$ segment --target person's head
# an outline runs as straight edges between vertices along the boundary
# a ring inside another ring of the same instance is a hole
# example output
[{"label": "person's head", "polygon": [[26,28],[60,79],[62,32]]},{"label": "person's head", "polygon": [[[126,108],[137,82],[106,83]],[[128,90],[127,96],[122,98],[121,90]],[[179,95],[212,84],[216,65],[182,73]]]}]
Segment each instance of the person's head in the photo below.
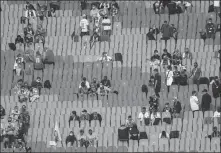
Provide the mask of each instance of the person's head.
[{"label": "person's head", "polygon": [[41,81],[41,78],[39,77],[37,77],[36,81],[39,82]]},{"label": "person's head", "polygon": [[83,135],[84,134],[84,130],[82,128],[80,131],[80,135]]},{"label": "person's head", "polygon": [[174,70],[178,70],[178,67],[176,66],[174,66]]},{"label": "person's head", "polygon": [[158,73],[158,69],[154,69],[154,74]]},{"label": "person's head", "polygon": [[169,64],[167,67],[168,70],[172,70],[172,68]]},{"label": "person's head", "polygon": [[107,76],[104,76],[104,80],[107,80]]},{"label": "person's head", "polygon": [[196,96],[197,92],[196,91],[192,91],[192,95],[195,96]]},{"label": "person's head", "polygon": [[150,27],[149,32],[152,32],[153,30],[153,28],[151,28]]},{"label": "person's head", "polygon": [[178,98],[176,97],[174,97],[173,101],[176,102],[178,101]]},{"label": "person's head", "polygon": [[146,112],[146,107],[142,107],[142,108],[141,112],[144,113]]},{"label": "person's head", "polygon": [[94,117],[97,117],[98,115],[97,111],[96,113],[95,111],[93,114]]},{"label": "person's head", "polygon": [[132,122],[132,116],[128,116],[128,121],[131,122]]},{"label": "person's head", "polygon": [[27,88],[28,88],[29,84],[28,86],[28,82],[24,82],[24,87]]},{"label": "person's head", "polygon": [[95,78],[93,78],[93,83],[96,83],[97,81],[97,79]]},{"label": "person's head", "polygon": [[15,106],[14,109],[16,111],[18,111],[18,106]]},{"label": "person's head", "polygon": [[93,132],[92,129],[89,129],[88,132],[91,136]]},{"label": "person's head", "polygon": [[25,88],[22,84],[21,88],[21,92],[24,92]]},{"label": "person's head", "polygon": [[164,24],[168,24],[167,21],[164,21]]},{"label": "person's head", "polygon": [[102,88],[103,88],[103,85],[100,81],[99,87]]},{"label": "person's head", "polygon": [[26,4],[29,5],[31,3],[28,1],[26,1]]},{"label": "person's head", "polygon": [[220,79],[218,78],[220,77],[216,76],[213,78],[217,81]]},{"label": "person's head", "polygon": [[212,23],[212,18],[209,18],[208,21],[208,23]]},{"label": "person's head", "polygon": [[102,55],[103,57],[107,57],[107,52],[103,52]]},{"label": "person's head", "polygon": [[17,60],[16,58],[16,63],[19,63],[17,64],[21,63],[21,59],[19,57]]},{"label": "person's head", "polygon": [[87,114],[87,110],[84,109],[82,112],[82,114],[86,115]]},{"label": "person's head", "polygon": [[154,29],[156,29],[156,25],[154,23],[152,27]]},{"label": "person's head", "polygon": [[83,19],[86,19],[86,15],[84,13],[82,16]]},{"label": "person's head", "polygon": [[198,67],[198,63],[196,61],[194,64],[195,69],[196,68]]},{"label": "person's head", "polygon": [[189,48],[185,48],[185,53],[189,53]]},{"label": "person's head", "polygon": [[151,76],[150,79],[152,81],[154,81],[154,76]]},{"label": "person's head", "polygon": [[83,77],[82,80],[84,82],[86,82],[87,78],[86,80],[86,77]]},{"label": "person's head", "polygon": [[217,131],[217,127],[215,127],[217,126],[213,127],[213,132],[216,132]]},{"label": "person's head", "polygon": [[8,117],[8,123],[11,123],[12,122],[12,118],[10,117]]},{"label": "person's head", "polygon": [[167,49],[163,49],[163,53],[167,53]]},{"label": "person's head", "polygon": [[92,10],[95,10],[96,8],[96,6],[94,5],[92,5]]},{"label": "person's head", "polygon": [[158,50],[154,50],[154,55],[158,55]]},{"label": "person's head", "polygon": [[17,39],[21,39],[21,35],[17,35]]},{"label": "person's head", "polygon": [[76,111],[72,111],[72,115],[76,116]]},{"label": "person's head", "polygon": [[207,93],[207,89],[203,89],[202,93],[203,91],[203,94]]},{"label": "person's head", "polygon": [[74,135],[74,132],[72,131],[70,131],[69,135],[72,136]]},{"label": "person's head", "polygon": [[32,28],[32,25],[30,24],[29,23],[27,27],[29,28]]},{"label": "person's head", "polygon": [[21,80],[20,78],[17,82],[18,85],[21,85],[23,82],[22,78]]},{"label": "person's head", "polygon": [[26,111],[26,106],[24,104],[22,107],[23,112],[24,111]]}]

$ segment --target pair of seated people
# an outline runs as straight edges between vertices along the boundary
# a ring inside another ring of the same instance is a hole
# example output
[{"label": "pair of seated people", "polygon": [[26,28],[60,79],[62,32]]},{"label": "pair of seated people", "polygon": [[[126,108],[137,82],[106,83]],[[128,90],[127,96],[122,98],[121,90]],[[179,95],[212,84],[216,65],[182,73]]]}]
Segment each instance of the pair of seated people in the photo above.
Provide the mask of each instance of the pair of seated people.
[{"label": "pair of seated people", "polygon": [[100,124],[101,127],[102,117],[99,113],[96,112],[96,111],[90,114],[86,111],[88,110],[83,110],[80,116],[77,115],[76,111],[72,111],[72,112],[69,118],[69,127],[72,120],[73,121],[78,121],[80,126],[80,122],[85,120],[89,121],[90,125],[91,123],[91,121],[94,120],[98,120]]},{"label": "pair of seated people", "polygon": [[132,124],[129,128],[128,125],[121,125],[121,126],[118,130],[118,140],[121,141],[129,141],[129,139],[134,140],[139,140],[140,138],[140,131],[138,129],[136,124]]}]

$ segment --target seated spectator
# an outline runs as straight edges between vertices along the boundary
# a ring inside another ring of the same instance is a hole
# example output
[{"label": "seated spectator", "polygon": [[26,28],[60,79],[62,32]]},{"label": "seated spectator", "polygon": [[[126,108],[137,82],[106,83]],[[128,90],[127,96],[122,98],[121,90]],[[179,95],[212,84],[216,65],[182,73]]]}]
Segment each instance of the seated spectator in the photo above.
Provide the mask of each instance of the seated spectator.
[{"label": "seated spectator", "polygon": [[163,112],[167,112],[171,114],[172,114],[172,109],[169,105],[169,103],[166,103],[164,109],[163,107]]},{"label": "seated spectator", "polygon": [[26,43],[28,47],[32,45],[34,41],[32,36],[28,33],[27,36],[25,36],[24,40],[25,38],[25,43]]},{"label": "seated spectator", "polygon": [[107,87],[110,88],[111,86],[111,84],[109,79],[107,79],[107,76],[104,76],[103,80],[101,80],[101,83],[104,84],[102,85]]},{"label": "seated spectator", "polygon": [[42,25],[38,25],[34,38],[35,39],[35,43],[43,43],[44,46],[45,43],[45,37],[46,31],[47,30],[43,29]]},{"label": "seated spectator", "polygon": [[51,64],[55,65],[54,58],[54,54],[52,50],[46,47],[45,47],[43,51],[43,63],[46,64]]},{"label": "seated spectator", "polygon": [[99,15],[99,11],[97,7],[95,6],[97,5],[92,5],[91,12],[90,10],[90,15],[92,18],[92,20],[96,18],[95,17],[101,16]]},{"label": "seated spectator", "polygon": [[83,120],[88,120],[89,122],[90,118],[90,114],[87,112],[88,111],[84,109],[82,112],[81,116],[80,114],[80,118],[81,122]]},{"label": "seated spectator", "polygon": [[26,142],[22,141],[22,139],[16,139],[15,142],[14,148],[20,149],[18,150],[21,151],[23,150],[25,152],[26,151],[25,148],[25,143]]},{"label": "seated spectator", "polygon": [[98,86],[99,85],[96,78],[93,78],[93,80],[90,85],[90,89],[89,89],[91,97],[92,96],[96,96],[97,92]]},{"label": "seated spectator", "polygon": [[87,88],[89,89],[90,87],[90,85],[85,76],[84,78],[83,76],[82,81],[79,85],[79,88],[83,87],[81,85],[82,82],[84,82]]},{"label": "seated spectator", "polygon": [[92,120],[98,120],[100,124],[101,127],[102,117],[99,113],[95,112],[91,114],[90,115],[90,121],[89,119],[90,123]]},{"label": "seated spectator", "polygon": [[82,146],[87,147],[88,147],[89,143],[87,140],[87,138],[85,134],[84,135],[84,130],[82,129],[81,128],[80,133],[77,138],[78,143],[78,147],[84,147]]},{"label": "seated spectator", "polygon": [[8,122],[5,126],[5,132],[4,143],[4,147],[7,148],[12,148],[10,147],[14,146],[15,139],[15,135],[14,135],[16,128],[15,130],[15,126],[13,122],[12,123],[12,119],[10,116],[8,119]]},{"label": "seated spectator", "polygon": [[159,134],[159,138],[165,138],[169,139],[170,138],[168,133],[165,131],[161,131],[163,132]]},{"label": "seated spectator", "polygon": [[205,29],[206,27],[207,38],[210,38],[215,39],[215,37],[216,27],[214,23],[212,23],[212,19],[210,17],[207,23]]},{"label": "seated spectator", "polygon": [[66,137],[66,142],[65,140],[66,146],[73,146],[74,144],[77,140],[75,136],[73,131],[70,131],[69,135]]},{"label": "seated spectator", "polygon": [[216,111],[214,113],[213,117],[220,117],[221,107],[218,107]]},{"label": "seated spectator", "polygon": [[24,28],[24,31],[25,37],[29,34],[32,36],[34,36],[34,32],[33,28],[31,24],[28,24],[28,26]]},{"label": "seated spectator", "polygon": [[23,80],[21,79],[19,79],[15,85],[13,87],[14,93],[17,94],[20,92],[21,87],[23,84]]},{"label": "seated spectator", "polygon": [[176,49],[173,54],[172,60],[172,64],[175,65],[181,65],[182,61],[182,56],[178,49]]},{"label": "seated spectator", "polygon": [[131,128],[135,125],[137,124],[135,122],[132,118],[132,116],[128,116],[128,119],[126,121],[126,127]]},{"label": "seated spectator", "polygon": [[180,85],[188,85],[188,78],[187,74],[186,69],[187,68],[183,67],[180,73],[180,83],[179,81]]},{"label": "seated spectator", "polygon": [[141,111],[138,116],[138,120],[139,118],[141,123],[142,122],[144,121],[145,125],[149,125],[150,121],[150,115],[148,111],[147,112],[146,107],[143,107]]},{"label": "seated spectator", "polygon": [[110,8],[110,3],[109,3],[105,1],[103,2],[101,2],[99,6],[100,11],[99,11],[101,16],[103,16],[108,15]]},{"label": "seated spectator", "polygon": [[23,105],[20,110],[20,114],[28,114],[30,112],[27,111],[27,107],[24,105]]},{"label": "seated spectator", "polygon": [[178,33],[177,28],[175,28],[174,24],[171,24],[169,31],[170,29],[170,37],[175,38],[173,39],[177,40]]},{"label": "seated spectator", "polygon": [[220,97],[221,85],[220,81],[218,76],[213,77],[215,78],[210,82],[210,85],[212,85],[212,89],[213,97],[216,98]]},{"label": "seated spectator", "polygon": [[23,86],[29,90],[30,88],[30,87],[27,81],[26,80],[23,84]]},{"label": "seated spectator", "polygon": [[70,113],[69,122],[69,128],[70,126],[70,122],[72,121],[76,121],[80,122],[80,118],[76,113],[76,111],[72,111],[71,115]]},{"label": "seated spectator", "polygon": [[44,69],[43,58],[39,51],[37,51],[36,54],[34,65],[34,69],[37,70],[43,70]]},{"label": "seated spectator", "polygon": [[138,129],[136,124],[133,124],[133,125],[129,130],[130,139],[135,140],[139,140],[139,137],[140,133]]},{"label": "seated spectator", "polygon": [[169,40],[170,38],[170,26],[167,21],[164,21],[164,23],[161,28],[162,38],[160,39],[165,40]]},{"label": "seated spectator", "polygon": [[16,39],[15,40],[15,45],[18,44],[21,46],[24,42],[24,39],[20,36],[22,35],[17,35]]},{"label": "seated spectator", "polygon": [[199,111],[199,101],[196,95],[198,94],[196,93],[198,92],[194,91],[193,90],[192,95],[190,98],[190,105],[191,109],[193,112],[198,111]]},{"label": "seated spectator", "polygon": [[105,62],[107,62],[112,61],[112,57],[108,56],[107,53],[108,52],[103,52],[102,55],[103,56],[99,58],[98,61]]},{"label": "seated spectator", "polygon": [[102,83],[101,82],[97,90],[97,94],[102,96],[106,96],[110,91],[111,93],[111,89],[105,86],[104,87]]},{"label": "seated spectator", "polygon": [[24,105],[23,104],[22,109],[20,112],[21,112],[19,118],[19,123],[22,123],[24,127],[23,126],[24,130],[24,134],[27,135],[28,134],[28,130],[30,126],[30,117],[29,113],[26,109],[26,106]]},{"label": "seated spectator", "polygon": [[119,8],[117,3],[112,3],[111,6],[110,12],[111,16],[116,16],[118,14]]},{"label": "seated spectator", "polygon": [[25,151],[25,144],[27,143],[26,140],[26,134],[25,127],[23,123],[19,123],[18,125],[18,129],[16,134],[15,137],[16,141],[15,142],[15,147],[20,149],[24,149]]},{"label": "seated spectator", "polygon": [[39,94],[41,94],[41,90],[43,87],[41,80],[41,78],[39,77],[37,77],[36,80],[32,81],[31,86],[33,88],[37,88],[39,92]]},{"label": "seated spectator", "polygon": [[121,141],[128,141],[129,139],[129,128],[124,125],[123,126],[122,124],[118,130],[118,139]]},{"label": "seated spectator", "polygon": [[151,114],[151,118],[150,116],[152,124],[153,125],[158,125],[161,120],[161,117],[160,112],[158,112],[154,110]]},{"label": "seated spectator", "polygon": [[173,83],[179,85],[180,83],[180,71],[178,71],[178,67],[176,66],[174,66],[173,77]]},{"label": "seated spectator", "polygon": [[181,104],[177,97],[174,97],[173,104],[174,102],[173,107],[173,116],[174,118],[179,117],[180,113],[182,109]]},{"label": "seated spectator", "polygon": [[149,103],[150,105],[149,110],[151,114],[153,111],[158,111],[159,107],[159,100],[157,96],[155,95],[151,96],[150,95]]},{"label": "seated spectator", "polygon": [[200,38],[204,40],[204,42],[207,38],[207,33],[205,31],[201,30],[199,32],[200,34]]},{"label": "seated spectator", "polygon": [[[91,37],[90,38],[90,43],[96,42],[100,40],[100,34],[101,36],[100,32],[100,28],[95,26],[93,29],[93,33]],[[92,47],[92,44],[91,45]]]},{"label": "seated spectator", "polygon": [[40,97],[39,90],[38,88],[32,88],[30,94],[30,102],[37,102],[37,99],[38,101]]},{"label": "seated spectator", "polygon": [[30,49],[26,49],[28,50],[25,50],[24,55],[24,61],[29,64],[32,63],[34,63],[35,62],[34,51]]},{"label": "seated spectator", "polygon": [[28,10],[32,10],[36,11],[36,10],[32,4],[31,5],[29,1],[26,1],[26,5],[25,8],[26,10],[30,9]]},{"label": "seated spectator", "polygon": [[148,30],[150,31],[146,34],[146,38],[149,38],[146,40],[156,40],[157,36],[160,32],[158,28],[156,28],[156,25],[152,25],[154,26]]},{"label": "seated spectator", "polygon": [[214,127],[213,128],[212,134],[207,136],[207,137],[211,139],[217,137],[219,138],[221,135],[220,136],[220,131],[217,131],[217,127],[216,126]]},{"label": "seated spectator", "polygon": [[88,89],[85,83],[86,82],[81,82],[81,84],[79,88],[79,92],[80,96],[83,96],[84,94],[88,94],[89,87]]},{"label": "seated spectator", "polygon": [[97,147],[97,141],[98,143],[97,136],[91,129],[89,129],[87,137],[87,141],[89,142],[89,146],[92,146]]},{"label": "seated spectator", "polygon": [[167,52],[167,49],[164,49],[164,53],[162,55],[162,59],[161,64],[163,67],[165,71],[168,65],[169,66],[171,63],[171,57],[170,53]]},{"label": "seated spectator", "polygon": [[[32,19],[36,17],[36,11],[34,9],[30,9],[30,7],[27,7],[27,10],[25,12],[25,17],[28,19]],[[29,22],[30,22],[30,21],[29,20]]]},{"label": "seated spectator", "polygon": [[158,50],[154,50],[154,54],[151,58],[151,63],[150,61],[151,68],[151,72],[152,74],[152,70],[155,69],[159,68],[161,58],[160,57],[158,53]]},{"label": "seated spectator", "polygon": [[160,1],[156,1],[153,5],[153,7],[155,14],[160,14],[162,6],[160,3]]},{"label": "seated spectator", "polygon": [[56,17],[55,9],[53,8],[51,8],[48,12],[48,17]]},{"label": "seated spectator", "polygon": [[151,76],[149,81],[148,86],[152,88],[150,89],[154,89],[155,87],[154,76]]},{"label": "seated spectator", "polygon": [[111,35],[111,28],[112,30],[111,25],[111,20],[107,17],[109,16],[105,15],[102,21],[103,33],[103,35]]},{"label": "seated spectator", "polygon": [[15,60],[13,71],[19,76],[22,75],[23,71],[23,64],[25,66],[24,58],[20,55],[22,54],[18,54]]},{"label": "seated spectator", "polygon": [[81,31],[80,35],[81,37],[85,35],[89,35],[89,22],[86,18],[86,16],[84,13],[80,22],[80,33]]},{"label": "seated spectator", "polygon": [[172,108],[170,108],[169,103],[166,103],[164,108],[163,111],[162,116],[163,122],[168,123],[166,124],[171,124],[171,118],[172,112]]},{"label": "seated spectator", "polygon": [[183,59],[192,59],[192,54],[189,49],[190,48],[185,48],[185,50],[182,56]]},{"label": "seated spectator", "polygon": [[22,85],[20,92],[19,91],[18,96],[19,102],[24,103],[22,102],[27,102],[29,99],[29,95],[30,93],[28,89],[23,86]]},{"label": "seated spectator", "polygon": [[20,114],[20,111],[18,110],[18,106],[15,106],[11,113],[11,117],[13,122],[17,122]]},{"label": "seated spectator", "polygon": [[1,105],[0,106],[0,118],[3,119],[6,114],[5,111],[4,107]]}]

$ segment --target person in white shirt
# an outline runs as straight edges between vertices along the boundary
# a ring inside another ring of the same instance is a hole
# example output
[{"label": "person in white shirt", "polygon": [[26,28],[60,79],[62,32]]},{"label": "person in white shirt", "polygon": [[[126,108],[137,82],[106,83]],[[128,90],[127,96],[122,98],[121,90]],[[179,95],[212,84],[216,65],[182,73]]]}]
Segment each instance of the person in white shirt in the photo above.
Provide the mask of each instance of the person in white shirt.
[{"label": "person in white shirt", "polygon": [[83,76],[82,81],[79,85],[79,88],[81,88],[81,84],[83,81],[88,89],[90,88],[90,85],[85,76],[84,78]]},{"label": "person in white shirt", "polygon": [[102,20],[103,34],[104,35],[110,35],[111,33],[111,20],[107,17],[109,16],[105,15],[103,20]]},{"label": "person in white shirt", "polygon": [[161,119],[161,117],[160,112],[158,112],[155,110],[154,110],[151,115],[151,119],[152,125],[157,125],[160,123],[158,122],[157,124],[157,121],[155,122],[156,119]]},{"label": "person in white shirt", "polygon": [[219,108],[214,112],[214,116],[212,117],[220,117],[221,107],[217,107]]},{"label": "person in white shirt", "polygon": [[97,135],[90,129],[89,129],[87,137],[88,143],[89,141],[89,146],[92,146],[97,147]]},{"label": "person in white shirt", "polygon": [[197,92],[196,91],[192,91],[192,96],[190,98],[190,105],[191,109],[193,112],[198,111],[199,111],[199,101],[196,95],[197,95]]},{"label": "person in white shirt", "polygon": [[146,107],[143,107],[141,111],[138,116],[138,119],[140,119],[140,122],[144,121],[145,118],[149,118],[150,116],[149,112],[147,110],[146,112]]},{"label": "person in white shirt", "polygon": [[107,53],[108,52],[103,52],[102,55],[103,56],[99,58],[98,61],[105,62],[107,62],[112,61],[112,57],[108,56]]},{"label": "person in white shirt", "polygon": [[218,0],[214,0],[213,6],[214,4],[214,10],[217,14],[220,13],[220,1]]},{"label": "person in white shirt", "polygon": [[172,68],[169,64],[167,67],[166,76],[166,82],[168,94],[170,91],[170,86],[172,85],[173,79],[173,73]]},{"label": "person in white shirt", "polygon": [[81,37],[85,35],[89,35],[89,22],[86,18],[86,17],[85,13],[82,17],[81,21],[80,22],[80,33],[81,31],[80,35]]}]

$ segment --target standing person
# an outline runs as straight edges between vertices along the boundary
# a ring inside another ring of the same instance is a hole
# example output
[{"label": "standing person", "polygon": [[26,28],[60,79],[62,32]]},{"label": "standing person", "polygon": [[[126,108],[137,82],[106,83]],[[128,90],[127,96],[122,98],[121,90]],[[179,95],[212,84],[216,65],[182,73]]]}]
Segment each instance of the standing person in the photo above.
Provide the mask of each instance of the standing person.
[{"label": "standing person", "polygon": [[151,58],[151,60],[150,65],[151,65],[150,69],[150,73],[152,74],[152,70],[156,69],[157,68],[158,70],[159,67],[161,58],[159,54],[158,55],[158,50],[154,50],[154,54]]},{"label": "standing person", "polygon": [[174,101],[173,108],[173,117],[175,118],[179,117],[180,113],[182,109],[181,103],[180,102],[177,97],[174,97],[173,103]]},{"label": "standing person", "polygon": [[212,18],[208,18],[210,19],[207,21],[206,27],[205,25],[207,35],[207,39],[208,38],[216,39],[215,38],[216,27],[214,23],[212,23]]},{"label": "standing person", "polygon": [[196,111],[199,111],[199,101],[197,97],[197,92],[196,91],[192,91],[192,96],[190,98],[190,106],[193,113]]},{"label": "standing person", "polygon": [[189,78],[192,77],[192,80],[193,84],[197,84],[197,88],[199,92],[199,83],[202,72],[200,67],[198,67],[198,63],[196,61],[194,64],[194,68],[192,70],[191,74]]},{"label": "standing person", "polygon": [[162,59],[161,64],[162,65],[165,70],[167,66],[171,64],[171,55],[172,54],[168,53],[167,49],[164,49],[163,52],[161,59]]},{"label": "standing person", "polygon": [[155,92],[156,96],[160,97],[159,93],[161,89],[161,77],[159,73],[158,69],[154,69],[154,78]]},{"label": "standing person", "polygon": [[168,94],[170,91],[170,86],[172,85],[173,79],[173,73],[172,68],[169,64],[169,66],[167,66],[166,77],[166,83]]},{"label": "standing person", "polygon": [[89,22],[86,18],[86,16],[84,13],[80,22],[80,33],[81,31],[80,36],[83,37],[85,35],[89,35]]},{"label": "standing person", "polygon": [[221,91],[221,86],[218,76],[215,76],[215,77],[210,83],[212,86],[213,97],[216,98],[220,97]]},{"label": "standing person", "polygon": [[202,111],[209,111],[210,109],[210,105],[212,101],[212,97],[208,94],[207,89],[205,89],[201,92],[203,92],[202,101],[201,103]]},{"label": "standing person", "polygon": [[161,40],[162,38],[162,40],[166,40],[166,41],[170,39],[170,26],[167,21],[164,21],[164,23],[161,28],[162,36]]}]

